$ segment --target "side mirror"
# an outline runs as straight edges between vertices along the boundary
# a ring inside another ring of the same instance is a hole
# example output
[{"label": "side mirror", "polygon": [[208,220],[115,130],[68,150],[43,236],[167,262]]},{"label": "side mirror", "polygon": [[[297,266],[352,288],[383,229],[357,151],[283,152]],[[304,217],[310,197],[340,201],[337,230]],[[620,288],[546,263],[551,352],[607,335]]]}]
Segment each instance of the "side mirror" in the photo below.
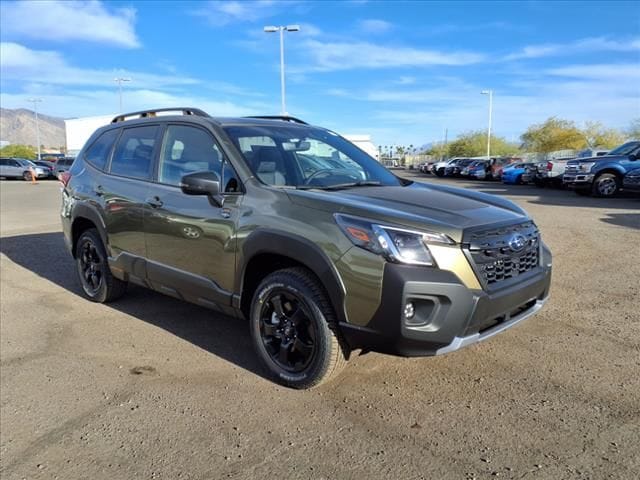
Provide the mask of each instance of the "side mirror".
[{"label": "side mirror", "polygon": [[207,195],[212,203],[222,208],[224,201],[224,197],[220,193],[220,177],[214,172],[205,171],[207,172],[198,172],[186,175],[181,178],[180,186],[183,193],[189,195]]},{"label": "side mirror", "polygon": [[631,153],[633,154],[630,154],[628,158],[630,159],[628,160],[634,161],[639,159],[637,158],[640,158],[638,154]]}]

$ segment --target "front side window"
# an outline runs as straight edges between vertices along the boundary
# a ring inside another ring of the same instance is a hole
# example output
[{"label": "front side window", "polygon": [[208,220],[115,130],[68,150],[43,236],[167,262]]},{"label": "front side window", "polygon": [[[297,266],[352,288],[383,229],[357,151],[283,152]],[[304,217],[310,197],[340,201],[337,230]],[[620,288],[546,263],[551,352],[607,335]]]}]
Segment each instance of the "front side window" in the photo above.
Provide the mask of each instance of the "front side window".
[{"label": "front side window", "polygon": [[366,185],[401,185],[400,180],[371,157],[351,143],[338,135],[327,130],[311,127],[271,125],[267,126],[231,126],[224,129],[243,155],[254,175],[265,184],[276,186],[289,186],[299,188],[331,188]]},{"label": "front side window", "polygon": [[224,159],[223,155],[213,137],[210,133],[200,128],[183,125],[168,125],[158,168],[158,182],[179,187],[183,175],[199,172],[213,172],[220,178],[222,191],[229,193],[239,191],[239,182],[233,169]]},{"label": "front side window", "polygon": [[610,156],[621,156],[633,154],[635,150],[640,149],[640,142],[631,141],[633,142],[628,142],[622,145],[611,151],[606,155]]},{"label": "front side window", "polygon": [[[91,146],[87,151],[85,155],[86,161],[98,169],[103,170],[106,164],[114,142],[117,138],[120,129],[114,129],[103,133]],[[66,165],[68,161],[64,160],[60,160],[62,165]]]},{"label": "front side window", "polygon": [[112,159],[110,172],[114,174],[139,179],[147,180],[151,178],[153,167],[153,153],[159,126],[142,126],[125,129],[120,137]]}]

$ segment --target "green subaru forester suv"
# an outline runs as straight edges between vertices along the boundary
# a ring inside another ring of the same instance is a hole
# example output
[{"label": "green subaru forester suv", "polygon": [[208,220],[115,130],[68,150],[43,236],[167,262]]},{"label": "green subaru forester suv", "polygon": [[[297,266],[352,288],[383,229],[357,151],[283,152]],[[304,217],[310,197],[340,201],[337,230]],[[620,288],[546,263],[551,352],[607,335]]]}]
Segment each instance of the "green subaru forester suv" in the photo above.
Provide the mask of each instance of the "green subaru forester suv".
[{"label": "green subaru forester suv", "polygon": [[291,117],[213,118],[198,109],[182,108],[137,112],[116,117],[111,124],[97,130],[79,153],[71,169],[62,176],[62,221],[66,244],[74,257],[83,291],[91,301],[110,302],[123,295],[129,282],[246,320],[258,355],[269,373],[285,386],[310,388],[336,375],[354,350],[382,352],[406,356],[440,355],[489,338],[537,312],[548,298],[552,258],[531,218],[514,203],[491,195],[439,185],[427,185],[400,178],[338,134]]}]

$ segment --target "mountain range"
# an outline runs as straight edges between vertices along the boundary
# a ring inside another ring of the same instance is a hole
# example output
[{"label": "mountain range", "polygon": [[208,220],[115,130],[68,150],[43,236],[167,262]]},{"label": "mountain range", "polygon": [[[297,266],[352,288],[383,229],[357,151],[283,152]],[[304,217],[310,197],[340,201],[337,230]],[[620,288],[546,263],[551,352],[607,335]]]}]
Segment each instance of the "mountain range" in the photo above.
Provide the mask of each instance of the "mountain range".
[{"label": "mountain range", "polygon": [[[11,144],[22,144],[35,146],[37,142],[35,116],[33,111],[26,109],[10,109],[0,108],[0,140],[9,142]],[[40,137],[40,143],[46,148],[59,148],[65,145],[66,140],[65,135],[65,127],[64,120],[61,118],[38,114],[38,121]]]}]

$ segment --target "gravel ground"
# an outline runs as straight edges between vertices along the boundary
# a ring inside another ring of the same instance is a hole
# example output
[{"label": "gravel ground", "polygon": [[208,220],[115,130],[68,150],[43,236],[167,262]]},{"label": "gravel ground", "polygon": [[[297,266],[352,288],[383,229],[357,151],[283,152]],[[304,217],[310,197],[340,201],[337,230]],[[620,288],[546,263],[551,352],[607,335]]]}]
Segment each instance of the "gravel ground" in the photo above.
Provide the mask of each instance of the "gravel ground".
[{"label": "gravel ground", "polygon": [[599,199],[579,197],[570,192],[486,183],[442,180],[424,176],[419,180],[451,183],[504,196],[521,204],[535,219],[554,254],[554,276],[550,302],[537,316],[485,343],[443,357],[404,359],[372,353],[354,358],[337,381],[313,391],[286,390],[264,378],[251,347],[246,324],[140,288],[132,288],[124,299],[108,306],[90,303],[81,297],[70,256],[65,251],[57,217],[59,201],[57,182],[0,182],[1,275],[0,290],[0,474],[3,479],[217,479],[221,478],[396,479],[471,478],[636,479],[640,468],[640,200],[633,198]]}]

